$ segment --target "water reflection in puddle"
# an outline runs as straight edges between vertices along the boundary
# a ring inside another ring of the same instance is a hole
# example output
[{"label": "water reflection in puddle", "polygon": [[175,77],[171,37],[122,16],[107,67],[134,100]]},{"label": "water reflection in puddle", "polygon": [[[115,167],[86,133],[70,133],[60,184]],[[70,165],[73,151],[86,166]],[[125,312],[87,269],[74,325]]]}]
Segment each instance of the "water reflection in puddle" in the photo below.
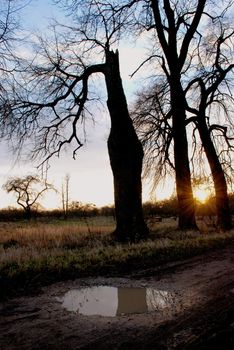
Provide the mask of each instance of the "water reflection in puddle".
[{"label": "water reflection in puddle", "polygon": [[94,315],[109,316],[113,317],[125,314],[144,313],[158,310],[162,310],[171,305],[173,302],[174,297],[170,292],[151,288],[119,288],[107,286],[96,286],[94,287],[70,290],[62,298],[58,299],[62,304],[62,307],[69,311],[76,312],[83,315]]}]

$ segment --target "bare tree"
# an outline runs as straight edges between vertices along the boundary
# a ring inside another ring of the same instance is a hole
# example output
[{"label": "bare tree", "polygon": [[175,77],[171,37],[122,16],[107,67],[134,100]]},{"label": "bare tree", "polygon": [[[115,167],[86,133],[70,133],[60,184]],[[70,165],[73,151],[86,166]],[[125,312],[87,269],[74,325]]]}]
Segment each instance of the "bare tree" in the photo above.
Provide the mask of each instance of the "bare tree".
[{"label": "bare tree", "polygon": [[38,199],[41,198],[44,193],[49,190],[54,189],[53,185],[43,180],[37,175],[28,175],[22,178],[16,177],[11,178],[3,185],[3,189],[7,191],[7,193],[14,193],[16,196],[17,203],[22,207],[25,212],[26,219],[31,220],[31,212],[34,207],[38,204]]},{"label": "bare tree", "polygon": [[[216,205],[218,221],[218,225],[222,228],[227,230],[231,228],[231,217],[229,207],[229,202],[227,188],[227,184],[224,171],[233,173],[232,162],[232,154],[234,147],[234,143],[233,124],[230,117],[229,105],[233,103],[232,92],[232,85],[229,78],[229,73],[234,69],[234,64],[231,64],[232,58],[232,54],[229,48],[230,40],[234,33],[233,29],[229,27],[224,28],[221,22],[218,34],[213,31],[212,36],[213,40],[207,46],[207,51],[210,60],[213,59],[210,69],[204,67],[204,71],[190,82],[185,91],[196,96],[196,103],[190,103],[195,100],[188,97],[188,110],[192,115],[190,120],[194,123],[198,131],[211,170],[216,196]],[[222,50],[225,45],[228,50]]]},{"label": "bare tree", "polygon": [[[136,134],[130,117],[119,70],[119,56],[118,51],[112,51],[111,46],[118,41],[117,35],[119,23],[114,20],[107,25],[101,10],[97,7],[97,13],[92,14],[88,11],[89,17],[84,15],[79,19],[75,27],[62,27],[62,32],[60,37],[56,33],[54,45],[50,42],[40,40],[41,53],[40,58],[41,62],[30,64],[22,75],[18,91],[16,88],[10,104],[5,133],[10,137],[15,134],[18,142],[17,147],[22,148],[28,135],[35,136],[35,147],[32,154],[43,157],[42,163],[47,161],[53,155],[59,155],[63,147],[70,144],[74,146],[73,157],[82,145],[79,124],[91,115],[94,95],[90,92],[91,78],[99,73],[104,75],[108,99],[107,104],[111,121],[111,128],[108,140],[108,148],[114,180],[116,223],[115,237],[119,240],[135,241],[148,235],[148,229],[143,218],[141,176],[143,153],[142,146]],[[95,22],[95,18],[101,18],[102,22]],[[27,85],[22,84],[24,80],[28,81]],[[98,60],[102,61],[99,63],[92,62]],[[64,35],[65,40],[61,40]],[[66,30],[66,36],[63,31]]]},{"label": "bare tree", "polygon": [[65,179],[65,193],[66,197],[65,202],[66,213],[68,213],[69,205],[69,191],[70,175],[68,174],[66,174]]},{"label": "bare tree", "polygon": [[184,97],[183,84],[181,76],[186,68],[188,53],[200,22],[206,1],[202,0],[196,4],[192,1],[185,4],[184,1],[175,2],[167,0],[156,1],[138,0],[133,1],[127,0],[121,2],[113,0],[99,2],[87,0],[83,2],[79,1],[65,1],[66,4],[70,4],[74,12],[79,11],[79,7],[83,3],[92,5],[92,8],[97,8],[98,3],[101,7],[101,12],[104,14],[106,23],[113,21],[118,24],[118,33],[120,38],[126,35],[126,32],[137,34],[144,32],[152,33],[151,42],[152,48],[150,56],[138,67],[142,68],[147,62],[153,64],[155,59],[158,68],[155,72],[155,76],[165,76],[168,82],[173,134],[174,165],[179,211],[179,227],[182,229],[189,229],[196,228],[194,201],[192,191],[191,177],[188,152],[188,143],[186,129],[186,101]]},{"label": "bare tree", "polygon": [[64,183],[62,183],[61,194],[61,198],[62,208],[64,216],[65,218],[66,216],[65,201],[65,194],[64,187]]},{"label": "bare tree", "polygon": [[[231,228],[228,204],[227,187],[223,171],[210,136],[210,132],[206,124],[205,119],[207,115],[206,110],[210,109],[211,105],[218,103],[222,105],[221,101],[224,95],[217,102],[217,95],[220,95],[220,86],[233,66],[221,50],[221,45],[230,43],[230,38],[233,34],[233,30],[228,27],[225,31],[222,25],[224,14],[230,6],[232,2],[226,2],[226,7],[223,7],[218,16],[214,9],[209,6],[209,1],[198,1],[196,5],[189,1],[187,6],[183,8],[183,3],[175,5],[172,2],[165,0],[163,10],[158,6],[159,2],[154,2],[153,9],[157,34],[164,53],[168,68],[164,67],[164,71],[168,78],[168,82],[170,87],[173,137],[174,143],[175,165],[177,181],[177,194],[178,192],[178,179],[183,180],[184,175],[180,176],[179,172],[184,170],[176,163],[184,162],[183,153],[183,147],[179,137],[183,138],[182,134],[183,124],[187,125],[190,121],[186,114],[187,106],[192,97],[186,99],[185,93],[191,85],[201,82],[199,88],[201,88],[200,102],[197,115],[197,126],[201,140],[209,162],[215,186],[217,203],[218,221],[223,228],[227,229]],[[202,31],[206,33],[205,22],[210,24],[215,24],[215,28],[219,30],[219,36],[215,45],[216,49],[214,54],[214,47],[206,52],[207,48],[204,48],[204,35]],[[200,71],[197,77],[191,82],[190,78],[194,73],[194,64]],[[163,22],[161,12],[165,13],[166,22]],[[206,88],[201,87],[205,81]],[[177,134],[177,127],[181,129]],[[186,87],[186,79],[189,81]],[[211,67],[207,69],[207,64]],[[178,120],[182,118],[182,123]]]},{"label": "bare tree", "polygon": [[62,205],[64,216],[65,220],[66,219],[68,214],[69,208],[69,189],[70,175],[68,174],[67,173],[62,184],[62,190],[61,194],[62,200]]},{"label": "bare tree", "polygon": [[170,98],[170,90],[167,81],[162,81],[151,84],[137,92],[135,100],[131,107],[131,116],[144,149],[145,154],[144,163],[144,176],[152,180],[152,189],[156,188],[162,180],[166,180],[167,176],[173,178],[175,170],[173,155],[173,135]]},{"label": "bare tree", "polygon": [[[170,109],[163,112],[163,117],[159,122],[168,126],[165,135],[160,135],[168,140],[165,151],[167,162],[174,166],[179,208],[179,228],[184,229],[196,228],[194,202],[192,192],[191,175],[188,152],[187,126],[190,122],[188,111],[191,107],[187,97],[187,90],[194,74],[194,66],[199,67],[201,55],[199,55],[201,39],[200,31],[208,18],[215,22],[218,18],[214,12],[216,8],[211,1],[205,0],[184,2],[180,1],[175,2],[167,0],[153,1],[98,1],[92,0],[78,1],[54,1],[66,7],[72,17],[79,25],[75,27],[70,26],[70,37],[63,33],[66,40],[63,44],[57,39],[54,47],[50,49],[50,43],[44,43],[44,50],[42,54],[45,65],[41,66],[32,65],[32,76],[26,80],[30,82],[30,91],[24,90],[25,95],[17,100],[22,102],[14,105],[14,119],[19,118],[20,123],[16,125],[19,136],[23,139],[26,124],[27,135],[34,127],[39,131],[36,142],[37,146],[36,151],[45,155],[58,154],[64,145],[75,142],[77,146],[73,155],[82,145],[77,129],[78,124],[87,113],[90,97],[88,100],[88,82],[95,73],[101,73],[105,75],[108,97],[108,106],[112,122],[112,126],[116,125],[114,117],[114,107],[120,107],[113,97],[115,104],[110,102],[112,94],[116,87],[113,79],[110,85],[109,78],[114,70],[110,67],[117,67],[115,54],[111,49],[127,31],[137,33],[145,31],[152,34],[152,54],[141,64],[139,68],[143,67],[147,62],[152,64],[156,62],[155,79],[166,82],[167,93]],[[100,57],[100,52],[106,62],[93,65],[92,58]],[[72,125],[71,137],[64,136],[63,131]],[[115,172],[113,164],[114,154],[111,155],[110,145],[115,143],[108,141],[113,173]],[[117,185],[119,181],[115,180],[115,193],[120,193]],[[172,163],[170,155],[172,145],[174,158]],[[141,186],[138,190],[138,198],[141,198]],[[136,158],[142,158],[138,149]],[[17,114],[17,109],[22,111],[22,107],[25,112]],[[46,123],[46,117],[50,120],[50,124]],[[120,88],[121,79],[116,79],[119,84]],[[9,117],[11,127],[14,124]],[[135,220],[131,219],[131,228]],[[54,119],[49,119],[49,112]],[[224,11],[231,5],[230,1]],[[36,93],[40,87],[40,95]],[[120,105],[127,107],[126,103]],[[131,214],[132,219],[136,215]]]},{"label": "bare tree", "polygon": [[[192,135],[193,144],[192,159],[193,169],[196,173],[204,168],[200,162],[202,153],[198,146],[199,142],[196,134],[197,130],[200,137],[202,150],[204,149],[210,167],[215,189],[218,223],[221,228],[227,229],[231,228],[231,223],[225,175],[231,177],[233,172],[232,166],[233,134],[233,123],[231,117],[233,110],[229,108],[233,103],[232,93],[233,89],[231,75],[233,70],[232,57],[232,46],[233,28],[226,15],[231,3],[226,3],[226,7],[223,7],[220,14],[214,14],[213,10],[207,11],[203,10],[203,24],[198,25],[191,44],[191,49],[187,53],[187,59],[180,78],[182,83],[184,104],[186,115],[185,124],[191,129],[190,124],[194,124]],[[139,129],[146,150],[147,170],[152,169],[152,160],[156,159],[160,172],[163,176],[168,169],[167,163],[173,168],[174,164],[170,158],[171,148],[175,130],[173,126],[173,113],[170,103],[170,80],[160,78],[153,82],[152,86],[139,94],[138,102],[135,107],[134,116],[135,122]],[[175,19],[175,25],[170,29],[175,38],[180,26],[186,18],[192,18],[192,12],[185,7],[184,9],[174,9],[177,16],[171,15],[171,19]],[[178,41],[176,45],[181,45],[180,55],[178,55],[178,64],[183,56],[183,44]],[[170,14],[170,3],[166,13]],[[203,3],[208,5],[208,1]],[[191,28],[188,23],[187,28]]]}]

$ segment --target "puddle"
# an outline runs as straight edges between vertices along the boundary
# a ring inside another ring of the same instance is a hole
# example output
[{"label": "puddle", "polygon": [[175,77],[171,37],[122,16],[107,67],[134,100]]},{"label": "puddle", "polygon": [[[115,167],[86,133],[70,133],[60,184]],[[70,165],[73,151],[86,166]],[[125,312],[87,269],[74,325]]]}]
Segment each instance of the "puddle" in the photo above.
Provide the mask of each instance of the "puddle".
[{"label": "puddle", "polygon": [[75,312],[84,315],[97,315],[113,317],[127,314],[144,313],[162,310],[172,305],[174,301],[175,295],[167,291],[152,289],[154,288],[119,288],[107,286],[96,286],[94,287],[70,290],[61,298],[57,299],[67,311]]}]

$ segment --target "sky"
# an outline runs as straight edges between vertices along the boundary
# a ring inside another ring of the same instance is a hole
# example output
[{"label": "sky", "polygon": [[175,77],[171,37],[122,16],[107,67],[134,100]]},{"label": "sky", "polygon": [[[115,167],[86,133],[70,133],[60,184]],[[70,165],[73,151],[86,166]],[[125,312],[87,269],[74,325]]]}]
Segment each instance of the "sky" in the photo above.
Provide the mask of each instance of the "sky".
[{"label": "sky", "polygon": [[[96,123],[91,125],[87,130],[87,142],[78,152],[76,160],[72,159],[72,149],[62,153],[60,157],[53,157],[50,162],[50,168],[48,172],[48,182],[53,183],[59,192],[66,174],[70,175],[69,192],[70,201],[79,201],[85,203],[93,203],[98,206],[113,204],[114,200],[113,189],[113,181],[107,149],[107,142],[110,126],[108,115],[104,113],[99,118]],[[23,161],[17,161],[3,141],[0,145],[0,208],[16,205],[16,201],[14,196],[3,191],[2,186],[10,176],[24,176],[28,174],[34,174],[38,173],[37,164]],[[50,4],[50,1],[42,0],[33,0],[32,3],[23,10],[22,18],[22,22],[28,30],[41,33],[45,32],[50,19],[54,16],[61,19],[63,18],[63,13]],[[129,68],[130,63],[133,71],[139,65],[142,55],[142,49],[135,47],[127,47],[126,45],[120,49],[120,66],[123,83],[128,100],[131,100],[133,88],[133,83],[129,76]],[[143,202],[153,198],[162,199],[170,196],[173,190],[172,183],[160,188],[157,193],[150,193],[150,186],[147,180],[143,182]],[[53,192],[48,192],[40,202],[45,208],[57,208],[61,207],[61,195]]]}]

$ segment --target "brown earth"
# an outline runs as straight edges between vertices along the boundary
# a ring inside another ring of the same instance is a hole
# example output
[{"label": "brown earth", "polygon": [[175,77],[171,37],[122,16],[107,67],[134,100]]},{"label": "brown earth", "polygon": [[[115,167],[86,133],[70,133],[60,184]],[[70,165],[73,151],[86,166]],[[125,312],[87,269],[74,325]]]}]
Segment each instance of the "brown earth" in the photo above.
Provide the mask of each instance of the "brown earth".
[{"label": "brown earth", "polygon": [[[103,349],[219,349],[234,349],[234,244],[228,247],[213,251],[205,255],[169,264],[153,269],[138,271],[127,278],[111,277],[84,278],[66,282],[60,282],[44,288],[40,294],[35,296],[23,296],[0,303],[0,350],[20,350]],[[93,286],[135,287],[146,288],[162,291],[166,296],[166,300],[161,301],[155,310],[142,313],[127,314],[123,313],[115,317],[95,315],[91,316],[86,316],[76,312],[71,312],[62,307],[62,300],[65,293],[72,290]]]}]

